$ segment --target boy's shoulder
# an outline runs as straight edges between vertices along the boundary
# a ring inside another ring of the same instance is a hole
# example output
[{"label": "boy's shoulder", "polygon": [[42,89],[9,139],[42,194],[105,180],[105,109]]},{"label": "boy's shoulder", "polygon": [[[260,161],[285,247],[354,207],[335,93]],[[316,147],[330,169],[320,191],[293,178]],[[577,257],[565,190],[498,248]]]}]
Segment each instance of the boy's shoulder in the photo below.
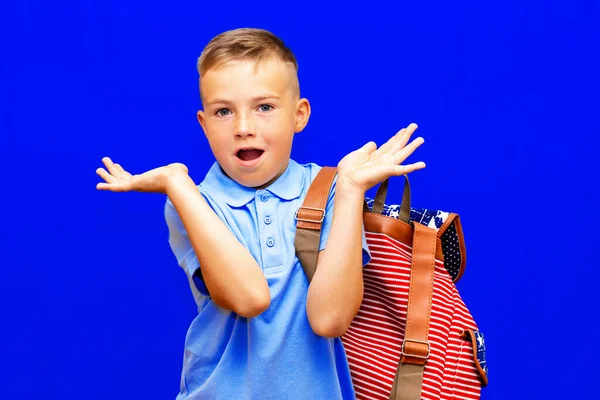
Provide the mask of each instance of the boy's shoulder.
[{"label": "boy's shoulder", "polygon": [[[322,168],[322,166],[316,163],[312,162],[299,163],[291,159],[290,160],[290,164],[294,163],[305,171],[307,174],[306,178],[307,178],[309,182],[312,182]],[[306,183],[304,182],[298,181],[293,183],[299,185],[303,185]]]}]

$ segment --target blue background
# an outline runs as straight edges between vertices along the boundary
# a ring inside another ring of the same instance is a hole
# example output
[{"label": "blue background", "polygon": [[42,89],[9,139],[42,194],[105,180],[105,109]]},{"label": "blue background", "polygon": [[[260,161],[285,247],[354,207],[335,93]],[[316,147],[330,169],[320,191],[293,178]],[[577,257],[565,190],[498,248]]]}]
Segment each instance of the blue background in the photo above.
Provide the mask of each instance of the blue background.
[{"label": "blue background", "polygon": [[[95,171],[106,154],[135,174],[176,160],[187,164],[196,183],[201,181],[213,159],[194,114],[200,105],[195,62],[207,40],[224,30],[246,26],[267,28],[284,39],[299,59],[302,93],[312,102],[313,114],[306,130],[297,136],[292,155],[297,161],[333,165],[344,155],[372,139],[380,144],[402,127],[416,121],[426,142],[411,160],[424,160],[428,168],[412,175],[413,205],[456,212],[462,217],[468,252],[467,271],[457,286],[487,339],[490,386],[483,391],[483,399],[584,398],[595,387],[598,355],[597,333],[592,326],[597,316],[598,248],[598,142],[600,22],[598,2],[541,1],[332,4],[325,2],[131,2],[86,0],[57,2],[9,1],[0,5],[0,185],[2,204],[2,239],[0,243],[0,399],[173,399],[178,391],[184,337],[196,311],[187,281],[169,248],[163,215],[164,195],[97,192]],[[387,203],[400,203],[402,180],[392,181]]]}]

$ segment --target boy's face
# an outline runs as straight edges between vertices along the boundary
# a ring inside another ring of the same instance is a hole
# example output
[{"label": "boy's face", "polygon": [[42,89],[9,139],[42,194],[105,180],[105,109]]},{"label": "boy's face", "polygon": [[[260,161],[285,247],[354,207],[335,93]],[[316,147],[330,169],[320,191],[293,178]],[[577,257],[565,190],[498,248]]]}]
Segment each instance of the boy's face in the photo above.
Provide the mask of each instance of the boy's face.
[{"label": "boy's face", "polygon": [[310,107],[307,100],[298,98],[295,73],[293,67],[275,59],[268,59],[257,65],[251,61],[239,61],[222,68],[207,71],[201,78],[203,109],[197,115],[217,161],[228,176],[246,187],[266,187],[280,176],[286,168],[289,162],[294,134],[301,131],[307,124],[310,113]]}]

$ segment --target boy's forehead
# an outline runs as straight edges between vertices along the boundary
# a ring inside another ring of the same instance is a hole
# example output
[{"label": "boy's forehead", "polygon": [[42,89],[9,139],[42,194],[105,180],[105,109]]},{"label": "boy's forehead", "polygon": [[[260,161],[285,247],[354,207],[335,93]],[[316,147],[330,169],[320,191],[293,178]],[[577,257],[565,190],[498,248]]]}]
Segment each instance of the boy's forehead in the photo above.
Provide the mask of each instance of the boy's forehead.
[{"label": "boy's forehead", "polygon": [[207,71],[200,78],[201,95],[205,101],[209,102],[216,97],[220,98],[235,97],[252,97],[257,94],[282,96],[290,91],[294,92],[296,76],[294,67],[276,59],[268,59],[258,62],[243,60],[230,62]]}]

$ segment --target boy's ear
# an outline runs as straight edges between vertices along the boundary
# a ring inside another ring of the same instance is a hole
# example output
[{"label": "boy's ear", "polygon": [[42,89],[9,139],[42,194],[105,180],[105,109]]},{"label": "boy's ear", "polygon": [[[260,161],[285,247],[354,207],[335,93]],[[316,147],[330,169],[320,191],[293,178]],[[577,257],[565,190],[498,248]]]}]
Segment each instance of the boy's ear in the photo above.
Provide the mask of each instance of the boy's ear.
[{"label": "boy's ear", "polygon": [[198,110],[197,113],[197,117],[198,121],[201,126],[204,133],[206,134],[205,123],[204,113],[202,110]]},{"label": "boy's ear", "polygon": [[301,98],[297,103],[296,110],[296,114],[295,133],[301,132],[306,126],[310,117],[311,111],[311,107],[309,101],[305,98]]}]

